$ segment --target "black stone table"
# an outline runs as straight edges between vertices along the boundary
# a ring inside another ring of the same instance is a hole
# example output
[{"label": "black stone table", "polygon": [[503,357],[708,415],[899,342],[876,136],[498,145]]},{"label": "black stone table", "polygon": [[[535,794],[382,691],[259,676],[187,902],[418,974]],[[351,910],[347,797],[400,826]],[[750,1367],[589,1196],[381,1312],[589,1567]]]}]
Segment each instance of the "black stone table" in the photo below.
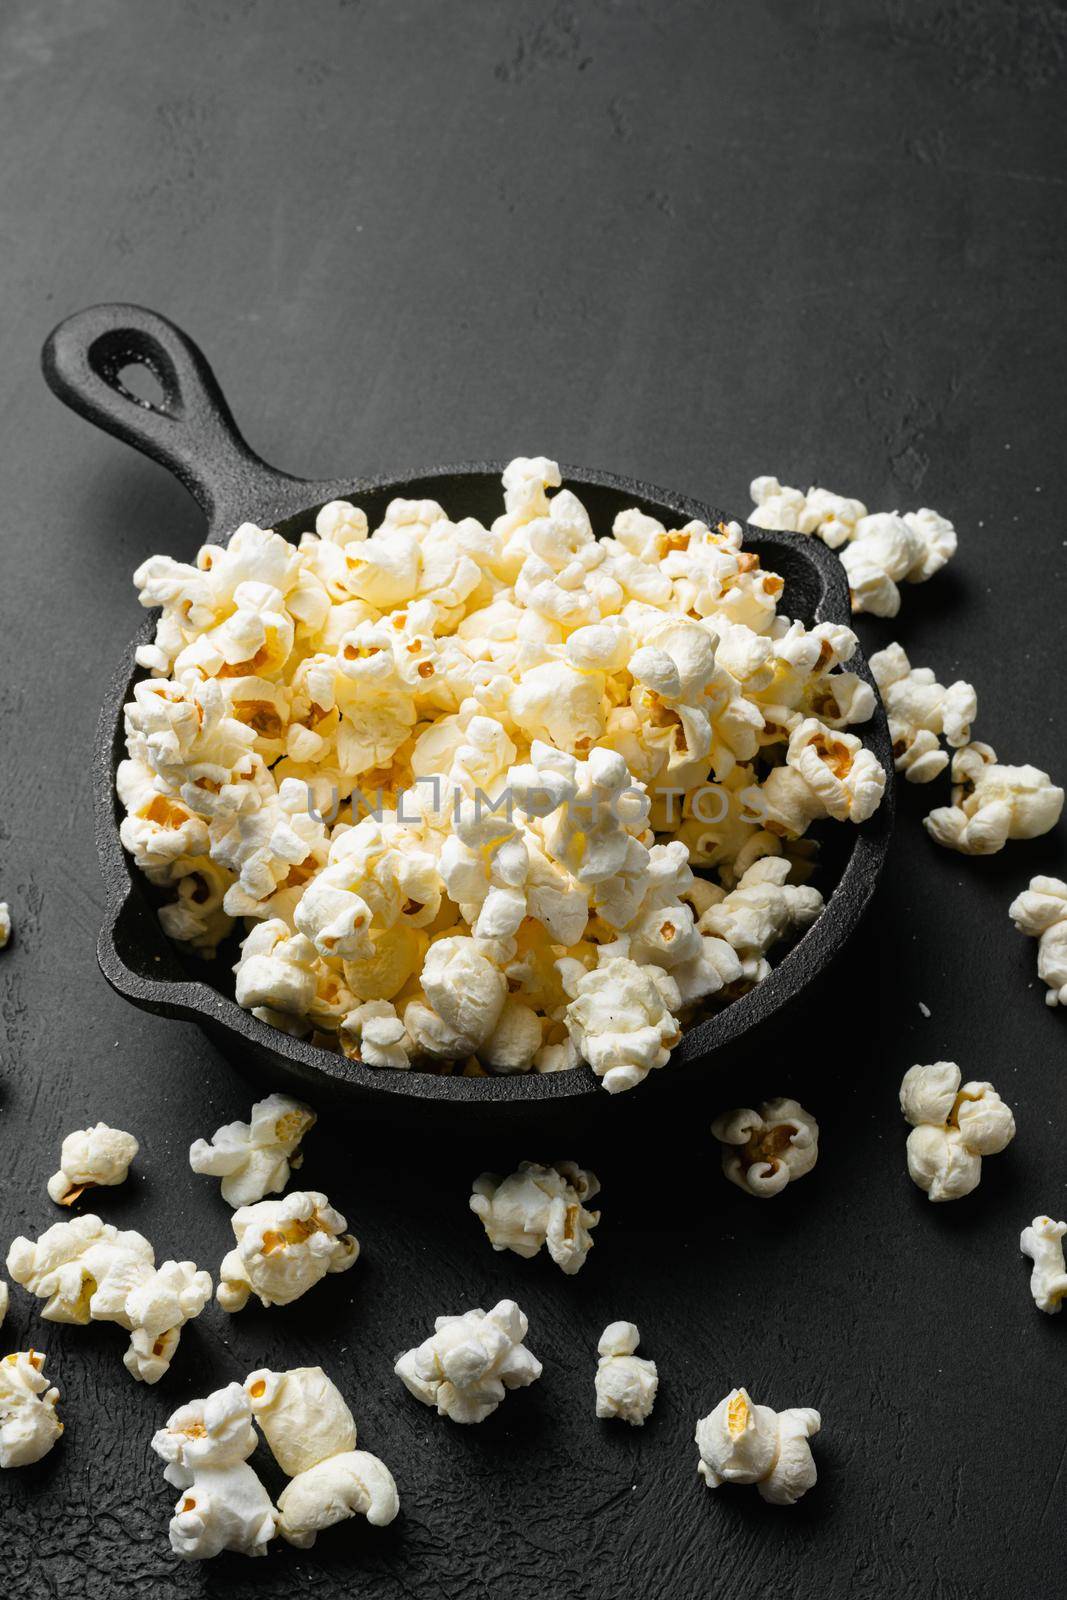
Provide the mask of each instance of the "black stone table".
[{"label": "black stone table", "polygon": [[[0,360],[4,564],[0,595],[0,895],[11,903],[17,934],[0,961],[0,1244],[56,1219],[44,1188],[64,1133],[101,1117],[137,1132],[143,1147],[131,1182],[99,1200],[101,1214],[215,1270],[229,1239],[229,1208],[186,1165],[189,1141],[248,1111],[253,1091],[193,1028],[140,1015],[107,991],[93,957],[102,904],[89,817],[88,753],[101,689],[139,615],[129,574],[150,551],[189,555],[199,542],[196,510],[167,476],[65,413],[39,381],[37,349],[54,321],[88,302],[121,298],[159,307],[191,330],[210,354],[253,445],[284,467],[317,475],[539,451],[667,484],[745,512],[754,473],[826,482],[879,508],[933,503],[960,527],[959,559],[927,587],[908,591],[898,622],[861,624],[869,648],[899,636],[916,661],[978,684],[980,737],[1063,778],[1064,432],[1062,74],[1067,28],[1062,4],[1000,0],[737,0],[733,3],[247,0],[8,0],[0,11],[3,282]],[[939,851],[919,825],[945,785],[904,792],[892,860],[872,916],[819,998],[792,1013],[789,1037],[708,1084],[696,1116],[659,1092],[629,1131],[590,1130],[565,1151],[512,1140],[442,1141],[429,1119],[399,1135],[333,1119],[310,1138],[304,1176],[349,1214],[365,1259],[291,1309],[203,1314],[157,1389],[129,1379],[119,1329],[52,1327],[15,1288],[3,1347],[43,1346],[63,1395],[64,1439],[40,1467],[1,1475],[0,1577],[11,1597],[262,1596],[694,1600],[694,1596],[978,1600],[1054,1593],[1064,1574],[1066,1321],[1035,1312],[1017,1234],[1036,1212],[1066,1213],[1064,1017],[1044,1006],[1033,944],[1012,931],[1006,906],[1034,872],[1065,872],[1062,832],[980,862]],[[170,1555],[165,1530],[174,1498],[148,1440],[173,1406],[258,1366],[323,1363],[351,1400],[363,1442],[395,1469],[404,1509],[387,1531],[351,1522],[303,1552],[185,1566]],[[483,1426],[461,1431],[418,1406],[391,1375],[396,1352],[427,1334],[435,1314],[517,1296],[546,1373]],[[1019,1137],[964,1203],[933,1208],[907,1179],[896,1089],[908,1064],[948,1057],[997,1086],[1017,1111]],[[597,1247],[579,1278],[490,1251],[466,1201],[478,1171],[563,1154],[595,1168],[604,1183]],[[819,1486],[792,1512],[765,1507],[753,1491],[706,1492],[695,1474],[694,1422],[737,1382],[770,1403],[820,1408]],[[720,1108],[793,1092],[820,1117],[823,1151],[814,1174],[766,1206],[726,1185],[706,1124]],[[592,1383],[598,1334],[617,1317],[635,1319],[661,1373],[660,1401],[643,1431],[595,1421]]]}]

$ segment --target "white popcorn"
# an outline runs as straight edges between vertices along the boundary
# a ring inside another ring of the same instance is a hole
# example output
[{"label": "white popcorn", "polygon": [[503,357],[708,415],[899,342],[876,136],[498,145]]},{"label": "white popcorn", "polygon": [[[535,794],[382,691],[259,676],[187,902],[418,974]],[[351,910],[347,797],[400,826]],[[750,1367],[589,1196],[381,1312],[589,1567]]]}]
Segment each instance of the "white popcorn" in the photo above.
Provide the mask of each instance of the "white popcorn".
[{"label": "white popcorn", "polygon": [[0,1325],[1,1327],[6,1317],[9,1306],[9,1289],[7,1283],[0,1279]]},{"label": "white popcorn", "polygon": [[907,1141],[907,1168],[914,1182],[936,1202],[954,1200],[971,1192],[980,1181],[982,1157],[1003,1151],[1016,1135],[1013,1114],[990,1083],[973,1081],[961,1085],[961,1071],[954,1062],[940,1062],[908,1069],[900,1089],[900,1108],[912,1128]]},{"label": "white popcorn", "polygon": [[115,1186],[125,1181],[129,1166],[139,1151],[138,1140],[130,1134],[99,1122],[93,1127],[66,1135],[61,1148],[60,1170],[49,1179],[47,1187],[50,1198],[60,1205],[71,1206],[87,1188],[94,1186]]},{"label": "white popcorn", "polygon": [[462,1315],[437,1317],[433,1336],[399,1357],[394,1369],[413,1396],[459,1424],[479,1423],[495,1411],[509,1389],[528,1386],[541,1375],[542,1365],[523,1343],[529,1323],[514,1301],[502,1300],[488,1313],[476,1308]]},{"label": "white popcorn", "polygon": [[414,1045],[393,1005],[388,1000],[370,1000],[349,1012],[341,1023],[340,1038],[342,1050],[348,1058],[365,1062],[369,1066],[406,1070],[410,1068]]},{"label": "white popcorn", "polygon": [[191,1262],[166,1261],[157,1269],[152,1245],[134,1230],[120,1230],[89,1213],[51,1226],[35,1243],[21,1235],[13,1241],[7,1256],[7,1269],[12,1279],[46,1302],[40,1314],[46,1320],[82,1325],[94,1320],[116,1322],[131,1334],[123,1362],[134,1377],[152,1385],[165,1374],[175,1353],[183,1324],[200,1314],[211,1294],[211,1277]]},{"label": "white popcorn", "polygon": [[773,1505],[794,1505],[817,1481],[817,1473],[808,1440],[821,1430],[821,1416],[811,1408],[795,1408],[777,1412],[766,1406],[754,1404],[745,1388],[732,1390],[709,1414],[697,1422],[696,1441],[700,1457],[698,1471],[708,1488],[715,1489],[724,1483],[755,1484],[762,1498]]},{"label": "white popcorn", "polygon": [[1067,1295],[1067,1270],[1065,1264],[1063,1239],[1067,1231],[1067,1222],[1054,1220],[1047,1216],[1034,1217],[1031,1224],[1022,1231],[1020,1238],[1020,1251],[1034,1262],[1030,1282],[1031,1293],[1038,1309],[1049,1314],[1058,1314]]},{"label": "white popcorn", "polygon": [[429,1055],[455,1059],[475,1053],[495,1029],[507,995],[507,982],[501,970],[479,949],[477,940],[464,936],[448,936],[430,946],[419,982],[428,1005],[412,1001],[403,1012],[404,1025],[417,1047]]},{"label": "white popcorn", "polygon": [[387,1526],[399,1512],[399,1498],[392,1474],[380,1459],[366,1451],[353,1449],[321,1460],[292,1479],[278,1498],[279,1532],[289,1544],[305,1549],[312,1546],[318,1533],[354,1515],[363,1515],[372,1526]]},{"label": "white popcorn", "polygon": [[0,949],[6,948],[10,940],[12,931],[12,922],[9,905],[6,901],[0,901]]},{"label": "white popcorn", "polygon": [[682,1037],[674,1014],[682,1005],[677,984],[657,966],[643,968],[627,958],[613,958],[592,972],[577,971],[563,978],[571,998],[565,1014],[567,1028],[582,1057],[587,1060],[609,1093],[619,1093],[640,1083],[650,1071],[666,1064],[671,1049]]},{"label": "white popcorn", "polygon": [[240,1311],[254,1292],[264,1306],[290,1304],[330,1273],[345,1271],[354,1264],[359,1254],[359,1242],[345,1231],[346,1219],[330,1206],[324,1193],[295,1191],[281,1200],[265,1200],[236,1209],[231,1220],[237,1244],[222,1260],[216,1297],[222,1309],[232,1313]]},{"label": "white popcorn", "polygon": [[927,830],[937,843],[968,855],[986,855],[999,852],[1008,840],[1032,839],[1046,833],[1057,824],[1063,808],[1064,790],[1052,784],[1048,774],[1032,766],[1013,767],[1000,764],[992,747],[974,741],[957,750],[952,763],[952,806],[935,809],[923,821]]},{"label": "white popcorn", "polygon": [[773,475],[755,478],[750,485],[750,495],[757,509],[749,519],[752,526],[818,535],[833,550],[854,538],[857,524],[867,516],[867,509],[860,501],[840,496],[824,489],[811,487],[805,496],[799,490],[781,485]]},{"label": "white popcorn", "polygon": [[222,1177],[221,1192],[223,1199],[235,1208],[252,1204],[268,1194],[282,1192],[293,1168],[300,1168],[303,1158],[298,1146],[317,1119],[310,1107],[285,1095],[275,1093],[253,1105],[248,1123],[237,1121],[220,1127],[209,1142],[199,1138],[190,1146],[189,1159],[193,1172]]},{"label": "white popcorn", "polygon": [[280,917],[256,924],[242,944],[240,958],[234,969],[236,978],[235,991],[238,1004],[250,1009],[266,1007],[273,1011],[295,1016],[307,1013],[315,998],[317,952],[309,939],[292,931]]},{"label": "white popcorn", "polygon": [[658,1374],[655,1362],[635,1355],[640,1340],[637,1326],[630,1322],[620,1321],[607,1325],[598,1344],[599,1361],[595,1378],[597,1418],[617,1418],[641,1427],[651,1413],[658,1388]]},{"label": "white popcorn", "polygon": [[195,1400],[177,1410],[151,1440],[152,1449],[167,1463],[164,1474],[167,1481],[182,1491],[169,1527],[170,1545],[175,1554],[190,1560],[209,1559],[227,1550],[250,1556],[261,1556],[277,1530],[278,1515],[264,1487],[246,1459],[257,1446],[249,1399],[240,1384],[232,1383],[201,1400]]},{"label": "white popcorn", "polygon": [[355,1449],[357,1432],[353,1416],[339,1391],[320,1366],[276,1372],[261,1368],[247,1376],[244,1387],[253,1415],[281,1469],[290,1477],[299,1475],[328,1457]]},{"label": "white popcorn", "polygon": [[869,665],[880,690],[887,714],[896,770],[902,772],[909,782],[928,783],[948,766],[948,755],[941,749],[937,737],[942,734],[950,746],[958,748],[970,741],[970,725],[977,713],[976,693],[972,685],[960,680],[946,688],[937,682],[930,668],[912,668],[904,649],[897,643],[871,655]]},{"label": "white popcorn", "polygon": [[881,801],[885,786],[885,773],[877,757],[853,735],[829,729],[816,718],[808,718],[795,727],[790,736],[786,764],[803,780],[825,814],[839,821],[862,822],[872,815]]},{"label": "white popcorn", "polygon": [[568,1161],[545,1166],[523,1161],[516,1172],[504,1179],[494,1174],[484,1173],[475,1181],[469,1207],[478,1216],[495,1251],[511,1250],[522,1258],[534,1257],[546,1243],[552,1260],[569,1276],[580,1270],[593,1244],[591,1230],[598,1224],[600,1213],[587,1210],[584,1203],[597,1195],[600,1185],[595,1175]]},{"label": "white popcorn", "polygon": [[1046,1003],[1051,1006],[1067,1005],[1067,883],[1060,879],[1035,875],[1026,891],[1021,892],[1011,904],[1009,913],[1018,931],[1038,939],[1038,976],[1047,986]]},{"label": "white popcorn", "polygon": [[7,1355],[0,1362],[0,1470],[34,1464],[48,1453],[64,1430],[64,1426],[55,1413],[60,1394],[56,1387],[50,1387],[43,1373],[46,1358],[43,1352],[31,1350]]},{"label": "white popcorn", "polygon": [[723,1145],[723,1170],[728,1178],[746,1191],[759,1197],[770,1197],[781,1192],[789,1182],[809,1173],[815,1165],[818,1154],[818,1123],[794,1099],[778,1098],[763,1103],[758,1110],[744,1109],[721,1115],[712,1123],[712,1133]]},{"label": "white popcorn", "polygon": [[720,900],[710,905],[700,918],[698,926],[702,933],[713,934],[726,941],[743,959],[762,958],[775,943],[813,923],[823,908],[823,900],[818,891],[808,886],[787,883],[793,866],[785,857],[769,855],[757,860],[742,873],[736,886]]}]

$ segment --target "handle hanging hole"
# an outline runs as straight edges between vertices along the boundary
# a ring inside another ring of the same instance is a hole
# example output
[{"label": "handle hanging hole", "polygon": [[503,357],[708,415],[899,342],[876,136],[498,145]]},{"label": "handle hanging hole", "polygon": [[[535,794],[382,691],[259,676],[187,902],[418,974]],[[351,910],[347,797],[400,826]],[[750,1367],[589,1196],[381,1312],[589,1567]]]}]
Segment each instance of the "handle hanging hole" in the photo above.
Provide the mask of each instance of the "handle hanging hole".
[{"label": "handle hanging hole", "polygon": [[185,408],[175,365],[169,354],[157,340],[136,330],[119,330],[99,337],[89,348],[88,359],[92,370],[115,392],[142,409],[170,418],[181,418]]}]

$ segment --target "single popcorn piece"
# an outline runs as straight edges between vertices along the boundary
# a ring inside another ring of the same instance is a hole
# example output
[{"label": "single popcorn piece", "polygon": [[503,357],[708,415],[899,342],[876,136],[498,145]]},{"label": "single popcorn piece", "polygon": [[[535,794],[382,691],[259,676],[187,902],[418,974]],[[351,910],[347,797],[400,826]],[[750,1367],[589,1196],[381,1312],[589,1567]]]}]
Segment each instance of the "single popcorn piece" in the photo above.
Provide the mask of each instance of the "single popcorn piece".
[{"label": "single popcorn piece", "polygon": [[328,1274],[348,1270],[359,1257],[359,1242],[345,1231],[346,1219],[331,1206],[323,1193],[295,1191],[281,1200],[264,1200],[254,1205],[240,1207],[231,1218],[237,1245],[222,1261],[216,1297],[222,1309],[232,1313],[242,1310],[252,1293],[266,1306],[291,1304]]},{"label": "single popcorn piece", "polygon": [[61,1394],[56,1387],[50,1387],[43,1373],[46,1358],[43,1352],[30,1350],[7,1355],[0,1362],[0,1468],[5,1469],[29,1465],[41,1460],[51,1449],[64,1430],[64,1424],[57,1418],[56,1407]]},{"label": "single popcorn piece", "polygon": [[303,1158],[299,1148],[303,1139],[317,1119],[310,1107],[285,1095],[275,1093],[253,1105],[248,1123],[238,1121],[219,1127],[209,1143],[201,1138],[190,1146],[189,1159],[193,1172],[222,1177],[221,1196],[235,1208],[249,1205],[284,1189],[292,1170],[301,1166]]},{"label": "single popcorn piece", "polygon": [[576,964],[563,977],[571,1000],[564,1015],[568,1031],[582,1057],[587,1060],[610,1094],[633,1088],[652,1070],[663,1066],[682,1035],[675,1016],[681,1005],[680,993],[674,980],[656,966],[641,967],[627,958],[614,958],[589,973]]},{"label": "single popcorn piece", "polygon": [[123,1362],[135,1378],[153,1385],[166,1373],[178,1346],[182,1326],[200,1314],[211,1295],[211,1276],[191,1262],[167,1261],[157,1268],[151,1243],[134,1230],[120,1230],[89,1213],[51,1226],[34,1242],[21,1236],[12,1241],[6,1265],[12,1279],[46,1302],[40,1314],[45,1320],[82,1325],[94,1320],[116,1322],[131,1334]]},{"label": "single popcorn piece", "polygon": [[958,1199],[971,1192],[980,1182],[982,1157],[1002,1152],[1016,1135],[1013,1114],[990,1083],[973,1081],[961,1085],[961,1069],[953,1062],[937,1062],[927,1066],[915,1065],[906,1072],[900,1090],[900,1108],[912,1128],[907,1141],[907,1168],[914,1182],[935,1202]]},{"label": "single popcorn piece", "polygon": [[595,1175],[570,1162],[558,1162],[546,1167],[523,1161],[516,1172],[505,1178],[485,1172],[475,1181],[469,1207],[480,1219],[495,1251],[509,1250],[526,1259],[535,1256],[546,1243],[550,1256],[568,1276],[579,1272],[594,1242],[590,1231],[599,1223],[600,1213],[587,1210],[584,1203],[599,1193],[600,1185]]},{"label": "single popcorn piece", "polygon": [[320,1367],[275,1372],[262,1368],[247,1376],[244,1387],[253,1415],[282,1471],[293,1478],[330,1456],[354,1450],[358,1434],[353,1417],[339,1390]]},{"label": "single popcorn piece", "polygon": [[186,1560],[210,1559],[226,1550],[254,1557],[264,1554],[277,1529],[278,1515],[263,1484],[247,1461],[257,1444],[249,1399],[240,1384],[232,1383],[204,1398],[180,1407],[151,1439],[152,1448],[166,1463],[164,1478],[182,1492],[168,1529],[172,1551]]},{"label": "single popcorn piece", "polygon": [[542,1374],[542,1363],[523,1345],[529,1322],[513,1300],[502,1300],[488,1313],[476,1308],[461,1315],[436,1318],[434,1335],[398,1358],[394,1370],[414,1397],[461,1425],[481,1422],[497,1409],[508,1390],[528,1386]]},{"label": "single popcorn piece", "polygon": [[757,1197],[770,1197],[781,1192],[789,1182],[809,1173],[815,1165],[818,1154],[818,1125],[815,1119],[794,1099],[778,1098],[763,1103],[758,1110],[742,1109],[721,1115],[712,1123],[712,1133],[723,1145],[722,1163],[725,1174],[734,1183]]},{"label": "single popcorn piece", "polygon": [[1067,1276],[1063,1240],[1067,1230],[1067,1222],[1054,1220],[1047,1216],[1034,1217],[1031,1224],[1022,1231],[1020,1238],[1020,1251],[1032,1260],[1033,1266],[1030,1281],[1031,1294],[1038,1309],[1048,1314],[1058,1314],[1067,1295]]},{"label": "single popcorn piece", "polygon": [[387,1526],[398,1514],[400,1502],[394,1478],[382,1460],[366,1451],[353,1449],[324,1459],[292,1479],[278,1498],[279,1523],[278,1531],[287,1542],[298,1548],[311,1548],[319,1532],[353,1516],[362,1515],[372,1526]]},{"label": "single popcorn piece", "polygon": [[893,749],[895,767],[910,782],[926,784],[947,768],[950,759],[937,740],[942,735],[950,746],[958,748],[970,742],[970,727],[978,711],[974,687],[960,679],[946,688],[937,682],[930,668],[913,668],[903,648],[896,642],[870,656],[869,664],[885,705]]},{"label": "single popcorn piece", "polygon": [[115,1186],[125,1181],[129,1167],[139,1150],[138,1140],[130,1134],[98,1122],[94,1127],[68,1134],[62,1144],[59,1171],[49,1179],[47,1187],[50,1198],[60,1205],[70,1206],[91,1186]]},{"label": "single popcorn piece", "polygon": [[0,901],[0,949],[4,949],[10,941],[12,930],[12,922],[9,905],[6,901]]},{"label": "single popcorn piece", "polygon": [[608,1325],[598,1344],[599,1361],[595,1378],[597,1418],[618,1418],[633,1425],[642,1426],[651,1413],[658,1389],[658,1374],[655,1362],[635,1355],[640,1340],[637,1326],[631,1322],[619,1321]]},{"label": "single popcorn piece", "polygon": [[1067,1005],[1067,883],[1060,879],[1036,875],[1030,882],[1029,888],[1018,895],[1009,908],[1009,913],[1018,931],[1038,940],[1038,976],[1047,985],[1046,1002],[1049,1006]]},{"label": "single popcorn piece", "polygon": [[755,1484],[764,1501],[778,1505],[793,1505],[817,1482],[817,1471],[808,1441],[821,1429],[821,1415],[811,1408],[796,1408],[778,1412],[767,1406],[754,1404],[745,1388],[732,1390],[709,1414],[698,1421],[695,1436],[699,1454],[698,1472],[709,1489],[719,1488],[723,1483]]},{"label": "single popcorn piece", "polygon": [[0,1327],[4,1323],[9,1306],[9,1288],[6,1282],[0,1279]]},{"label": "single popcorn piece", "polygon": [[1000,764],[992,747],[974,741],[957,750],[952,763],[952,806],[935,809],[924,820],[924,826],[937,843],[967,855],[986,855],[999,852],[1008,841],[1036,838],[1050,831],[1061,818],[1065,791],[1052,783],[1048,774],[1032,766],[1013,767]]}]

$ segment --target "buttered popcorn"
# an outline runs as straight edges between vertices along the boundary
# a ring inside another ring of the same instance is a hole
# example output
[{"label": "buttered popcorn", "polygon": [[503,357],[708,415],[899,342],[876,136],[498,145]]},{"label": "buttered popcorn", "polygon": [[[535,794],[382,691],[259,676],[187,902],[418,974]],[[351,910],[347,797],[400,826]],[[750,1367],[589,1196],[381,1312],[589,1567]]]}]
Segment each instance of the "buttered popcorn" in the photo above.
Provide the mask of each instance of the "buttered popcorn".
[{"label": "buttered popcorn", "polygon": [[[866,820],[883,799],[883,768],[850,729],[873,713],[872,689],[845,666],[857,647],[852,630],[826,622],[810,629],[776,612],[784,584],[743,547],[739,524],[667,526],[636,508],[621,511],[603,539],[550,460],[518,457],[504,472],[504,512],[487,528],[471,517],[454,523],[436,501],[392,501],[375,531],[357,506],[327,504],[295,547],[274,532],[243,524],[225,547],[206,545],[192,566],[153,556],[134,575],[142,603],[162,610],[125,715],[128,753],[117,774],[124,845],[160,892],[165,931],[208,957],[237,928],[236,1000],[265,1022],[338,1049],[370,1068],[505,1073],[565,1070],[587,1060],[610,1093],[631,1087],[665,1062],[696,1008],[724,1004],[766,975],[771,945],[802,931],[822,907],[817,893],[789,882],[794,846],[815,822]],[[699,919],[765,855],[779,864],[744,884],[746,898],[706,929]],[[858,536],[866,508],[823,496],[819,517]],[[231,1158],[215,1141],[211,1171]],[[694,878],[692,867],[719,874],[719,884]]]},{"label": "buttered popcorn", "polygon": [[253,1105],[248,1123],[237,1121],[219,1128],[209,1142],[201,1138],[190,1146],[189,1159],[193,1172],[221,1177],[222,1198],[235,1208],[249,1205],[284,1189],[292,1170],[302,1164],[301,1142],[316,1120],[316,1114],[306,1105],[283,1094],[273,1094]]},{"label": "buttered popcorn", "polygon": [[242,1310],[253,1293],[264,1306],[290,1304],[331,1273],[343,1272],[355,1264],[361,1247],[355,1237],[345,1232],[347,1220],[331,1206],[323,1193],[296,1191],[277,1201],[265,1200],[238,1208],[231,1219],[237,1245],[222,1261],[216,1297],[223,1310],[233,1313]]},{"label": "buttered popcorn", "polygon": [[46,1358],[43,1352],[28,1350],[7,1355],[0,1362],[0,1470],[34,1464],[49,1452],[65,1429],[55,1412],[60,1392],[42,1374]]},{"label": "buttered popcorn", "polygon": [[67,1135],[63,1141],[60,1159],[60,1170],[49,1179],[47,1187],[50,1198],[58,1204],[69,1207],[89,1188],[95,1186],[115,1186],[125,1181],[129,1167],[138,1152],[139,1142],[130,1134],[99,1122],[93,1127]]},{"label": "buttered popcorn", "polygon": [[479,1308],[457,1316],[437,1317],[433,1335],[398,1358],[394,1370],[411,1393],[424,1404],[436,1407],[437,1413],[461,1424],[480,1423],[496,1410],[508,1390],[528,1386],[541,1376],[542,1364],[524,1344],[529,1322],[513,1300],[502,1300],[488,1314]]},{"label": "buttered popcorn", "polygon": [[1060,879],[1035,875],[1027,889],[1019,894],[1008,909],[1017,930],[1038,940],[1038,976],[1047,985],[1046,1002],[1050,1006],[1067,1005],[1067,883]]},{"label": "buttered popcorn", "polygon": [[45,1303],[40,1314],[46,1320],[83,1326],[92,1321],[114,1321],[131,1334],[123,1362],[135,1378],[153,1385],[167,1372],[178,1345],[183,1325],[200,1314],[211,1294],[211,1277],[192,1263],[169,1260],[157,1268],[151,1243],[134,1230],[120,1230],[90,1213],[54,1224],[34,1242],[20,1235],[13,1241],[7,1256],[7,1270],[12,1279]]},{"label": "buttered popcorn", "polygon": [[524,1258],[531,1258],[546,1244],[553,1261],[569,1276],[580,1270],[594,1242],[590,1233],[599,1221],[600,1213],[586,1210],[585,1202],[599,1193],[600,1185],[595,1175],[570,1162],[558,1162],[548,1167],[523,1161],[516,1172],[504,1179],[487,1172],[475,1181],[469,1207],[482,1222],[489,1241],[497,1251],[510,1250]]},{"label": "buttered popcorn", "polygon": [[792,1181],[812,1171],[818,1157],[818,1123],[793,1099],[779,1098],[763,1103],[758,1110],[741,1109],[719,1116],[712,1124],[712,1135],[721,1142],[723,1170],[731,1181],[757,1197],[770,1197],[779,1193]]},{"label": "buttered popcorn", "polygon": [[864,503],[813,487],[806,493],[781,484],[773,475],[752,480],[750,494],[756,508],[749,520],[753,526],[816,535],[831,548],[839,551],[848,577],[853,610],[889,618],[897,615],[900,605],[900,582],[922,583],[937,573],[957,551],[957,536],[952,523],[928,507],[902,516],[898,512],[869,514]]},{"label": "buttered popcorn", "polygon": [[971,1192],[980,1182],[982,1157],[1002,1152],[1013,1139],[1016,1131],[1012,1112],[989,1082],[962,1082],[962,1073],[954,1062],[912,1066],[905,1075],[900,1090],[900,1108],[912,1128],[907,1141],[908,1174],[933,1202],[955,1200]]},{"label": "buttered popcorn", "polygon": [[762,1498],[772,1504],[792,1505],[817,1482],[817,1472],[808,1440],[820,1431],[821,1415],[811,1408],[795,1408],[778,1412],[767,1406],[754,1404],[745,1388],[732,1390],[711,1413],[698,1421],[695,1435],[700,1458],[697,1470],[710,1490],[727,1483],[755,1485]]}]

